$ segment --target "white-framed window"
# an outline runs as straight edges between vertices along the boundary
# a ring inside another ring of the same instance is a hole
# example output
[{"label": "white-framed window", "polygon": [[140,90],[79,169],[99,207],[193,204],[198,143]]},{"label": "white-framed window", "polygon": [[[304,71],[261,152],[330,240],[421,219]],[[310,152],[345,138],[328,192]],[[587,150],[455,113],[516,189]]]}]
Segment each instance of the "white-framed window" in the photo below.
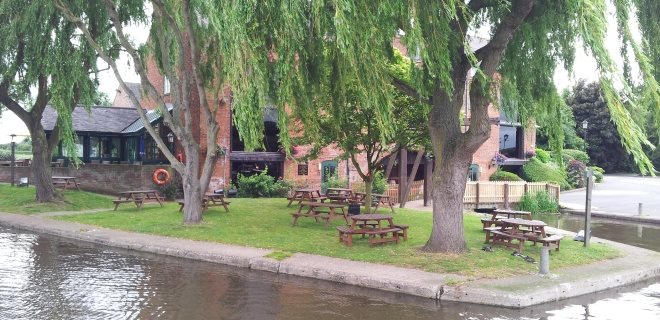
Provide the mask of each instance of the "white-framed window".
[{"label": "white-framed window", "polygon": [[170,94],[171,88],[169,80],[167,77],[164,77],[163,88],[163,94]]}]

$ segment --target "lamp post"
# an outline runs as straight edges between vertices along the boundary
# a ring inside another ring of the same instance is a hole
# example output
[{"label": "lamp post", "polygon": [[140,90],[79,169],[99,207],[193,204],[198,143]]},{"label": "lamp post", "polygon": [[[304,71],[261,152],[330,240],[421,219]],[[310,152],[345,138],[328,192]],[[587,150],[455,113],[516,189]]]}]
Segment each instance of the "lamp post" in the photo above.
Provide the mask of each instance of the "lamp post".
[{"label": "lamp post", "polygon": [[16,143],[15,143],[14,139],[16,136],[16,134],[12,134],[10,135],[11,139],[11,186],[14,186],[15,182],[15,147]]},{"label": "lamp post", "polygon": [[174,152],[174,136],[172,132],[169,132],[167,135],[168,142],[170,143],[170,150],[173,154]]},{"label": "lamp post", "polygon": [[585,152],[587,152],[587,137],[588,121],[585,119],[582,123],[582,127],[584,131],[584,138]]}]

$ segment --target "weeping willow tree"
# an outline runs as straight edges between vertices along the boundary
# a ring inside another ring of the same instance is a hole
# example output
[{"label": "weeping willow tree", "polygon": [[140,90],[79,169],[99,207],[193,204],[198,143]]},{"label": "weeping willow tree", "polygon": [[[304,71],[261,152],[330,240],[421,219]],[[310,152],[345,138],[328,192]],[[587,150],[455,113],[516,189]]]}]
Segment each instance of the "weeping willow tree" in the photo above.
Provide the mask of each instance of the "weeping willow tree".
[{"label": "weeping willow tree", "polygon": [[[51,1],[39,0],[8,0],[0,2],[0,104],[16,114],[27,127],[31,136],[33,157],[31,167],[33,183],[36,188],[36,201],[41,202],[59,201],[61,197],[54,188],[51,177],[50,161],[52,152],[62,139],[70,154],[75,154],[74,133],[72,129],[71,113],[79,102],[90,106],[96,96],[96,79],[91,78],[96,74],[96,54],[87,44],[79,41],[75,26],[67,21],[53,5]],[[48,103],[57,111],[58,117],[56,126],[48,139],[41,123],[43,112]],[[104,29],[93,23],[91,27],[93,34],[102,34]]]},{"label": "weeping willow tree", "polygon": [[[183,220],[186,224],[199,223],[202,219],[202,200],[209,183],[218,154],[217,134],[219,130],[216,115],[222,99],[220,93],[224,86],[223,73],[223,58],[221,54],[215,54],[219,49],[218,37],[214,37],[205,18],[196,13],[205,11],[198,2],[157,0],[149,1],[140,0],[118,1],[107,0],[95,1],[95,7],[87,7],[80,1],[56,0],[56,5],[67,18],[78,27],[85,41],[91,45],[102,60],[110,66],[124,91],[135,106],[146,130],[174,169],[182,176],[185,201]],[[155,103],[164,123],[176,135],[186,155],[185,160],[179,161],[168,148],[159,133],[151,124],[138,98],[127,86],[121,75],[116,56],[104,44],[109,42],[127,53],[134,70],[140,78],[142,90],[148,100]],[[136,44],[126,28],[132,23],[141,26],[150,26],[150,37],[146,44]],[[152,61],[171,84],[171,94],[159,90],[147,67]],[[107,25],[109,35],[105,37],[96,37],[91,28],[96,22]],[[205,135],[196,135],[200,126],[205,129]],[[144,14],[152,10],[151,18]],[[171,113],[166,102],[172,104]]]}]

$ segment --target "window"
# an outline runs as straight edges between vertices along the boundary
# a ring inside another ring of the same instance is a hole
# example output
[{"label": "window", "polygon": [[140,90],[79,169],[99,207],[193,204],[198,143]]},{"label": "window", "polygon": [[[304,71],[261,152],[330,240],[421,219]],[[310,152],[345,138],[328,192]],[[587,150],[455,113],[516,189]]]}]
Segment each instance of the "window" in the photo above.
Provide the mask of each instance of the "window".
[{"label": "window", "polygon": [[159,159],[159,150],[156,143],[152,138],[149,133],[145,133],[144,139],[144,143],[145,153],[143,159],[144,160],[151,161],[155,161]]},{"label": "window", "polygon": [[100,140],[99,137],[95,137],[93,136],[91,137],[90,138],[90,157],[95,158],[97,158],[101,156]]},{"label": "window", "polygon": [[71,156],[69,153],[67,149],[63,144],[62,146],[62,155],[66,157],[71,157],[75,156],[82,157],[83,155],[83,137],[81,136],[76,136],[75,146],[76,150],[76,155],[71,154]]},{"label": "window", "polygon": [[479,165],[475,164],[471,164],[469,167],[468,176],[468,181],[479,181],[480,171],[480,169]]},{"label": "window", "polygon": [[308,171],[309,167],[308,168],[308,163],[307,161],[304,163],[299,163],[297,169],[298,175],[308,175]]},{"label": "window", "polygon": [[128,139],[127,138],[126,146],[127,160],[131,162],[135,161],[137,158],[137,138],[133,137],[132,137]]},{"label": "window", "polygon": [[163,94],[170,94],[171,88],[169,80],[167,77],[164,77],[163,88]]}]

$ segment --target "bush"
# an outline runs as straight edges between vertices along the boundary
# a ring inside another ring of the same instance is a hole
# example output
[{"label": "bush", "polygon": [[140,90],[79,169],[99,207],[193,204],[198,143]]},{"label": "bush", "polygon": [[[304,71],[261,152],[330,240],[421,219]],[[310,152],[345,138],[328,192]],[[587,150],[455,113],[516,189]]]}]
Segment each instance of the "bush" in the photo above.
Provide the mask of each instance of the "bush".
[{"label": "bush", "polygon": [[238,175],[238,180],[236,184],[238,191],[238,197],[245,197],[254,198],[263,197],[282,197],[286,196],[291,188],[291,184],[281,180],[276,181],[274,177],[268,175],[267,170],[263,170],[261,173],[249,176]]},{"label": "bush", "polygon": [[498,169],[497,171],[490,176],[489,180],[492,181],[522,181],[524,180],[517,175],[513,173],[501,170]]},{"label": "bush", "polygon": [[577,188],[581,188],[586,186],[585,176],[586,165],[580,161],[576,160],[570,160],[568,163],[566,170],[567,170],[567,178],[569,182],[573,187]]},{"label": "bush", "polygon": [[532,158],[528,163],[523,166],[523,177],[526,181],[533,182],[549,182],[559,184],[562,189],[565,190],[571,189],[571,185],[569,184],[561,170],[555,166],[551,164],[546,164],[542,162],[537,158]]},{"label": "bush", "polygon": [[585,164],[589,163],[590,158],[586,152],[574,149],[564,149],[562,153],[563,154],[567,155],[574,159],[579,161]]},{"label": "bush", "polygon": [[543,163],[548,163],[551,159],[550,154],[546,151],[542,149],[538,148],[535,151],[536,155],[536,159],[537,158]]},{"label": "bush", "polygon": [[157,185],[156,187],[160,194],[162,194],[165,199],[166,200],[170,201],[175,199],[178,187],[180,184],[180,182],[177,174],[174,174],[170,180],[166,183],[163,185]]},{"label": "bush", "polygon": [[[372,193],[377,194],[383,194],[387,191],[388,185],[387,180],[384,176],[383,171],[377,171],[375,174],[374,180],[372,184]],[[365,192],[365,186],[364,182],[359,182],[352,185],[354,186],[351,188],[356,192]]]},{"label": "bush", "polygon": [[550,197],[545,191],[540,191],[533,195],[530,193],[525,193],[522,198],[518,206],[519,210],[529,211],[533,213],[558,213],[559,207],[555,199]]},{"label": "bush", "polygon": [[8,150],[0,149],[0,161],[10,161],[11,159],[11,152]]},{"label": "bush", "polygon": [[601,183],[603,181],[605,170],[597,166],[593,166],[589,167],[593,170],[593,174],[595,178],[595,182],[597,183]]},{"label": "bush", "polygon": [[324,194],[326,193],[328,188],[346,188],[347,186],[347,180],[345,179],[341,179],[335,174],[331,174],[333,175],[328,176],[327,181],[321,183],[321,193]]}]

